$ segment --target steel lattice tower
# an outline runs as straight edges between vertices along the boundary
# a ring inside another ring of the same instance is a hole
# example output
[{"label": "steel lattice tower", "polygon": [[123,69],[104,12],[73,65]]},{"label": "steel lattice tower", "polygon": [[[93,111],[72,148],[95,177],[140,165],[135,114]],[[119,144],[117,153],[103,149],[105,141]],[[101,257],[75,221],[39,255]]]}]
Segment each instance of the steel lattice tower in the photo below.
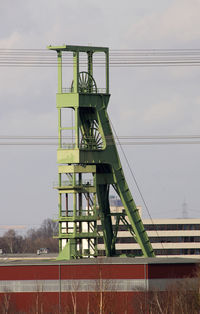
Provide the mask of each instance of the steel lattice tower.
[{"label": "steel lattice tower", "polygon": [[[59,197],[59,255],[58,259],[68,259],[86,256],[86,257],[97,256],[97,240],[98,236],[97,227],[97,219],[101,219],[106,256],[115,256],[115,245],[120,220],[126,225],[140,246],[144,257],[153,257],[154,253],[137,208],[133,199],[125,178],[115,143],[107,112],[107,108],[110,96],[109,91],[109,49],[100,47],[74,46],[64,46],[55,47],[49,45],[48,49],[57,51],[58,63],[58,92],[56,96],[56,100],[58,111],[58,124],[59,144],[57,152],[57,156],[59,181],[57,186]],[[106,78],[105,89],[98,89],[97,85],[93,76],[93,57],[95,53],[103,53],[105,60],[105,72]],[[63,89],[62,78],[62,54],[70,51],[73,55],[73,80],[69,90]],[[110,184],[115,189],[123,204],[125,211],[119,214],[114,214],[110,212],[109,196]],[[74,110],[74,122],[73,126],[67,126],[62,124],[62,118],[68,109]],[[69,145],[65,147],[63,133],[67,130],[74,130],[74,141]],[[80,54],[86,54],[87,60],[87,71],[80,71]],[[112,216],[116,215],[116,224],[114,229],[112,223]]]}]

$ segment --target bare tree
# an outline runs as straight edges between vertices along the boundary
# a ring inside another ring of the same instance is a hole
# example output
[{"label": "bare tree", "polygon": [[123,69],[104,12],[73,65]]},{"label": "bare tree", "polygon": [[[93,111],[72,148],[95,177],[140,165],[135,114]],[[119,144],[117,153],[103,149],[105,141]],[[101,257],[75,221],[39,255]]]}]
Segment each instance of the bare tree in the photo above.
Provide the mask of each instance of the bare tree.
[{"label": "bare tree", "polygon": [[4,234],[0,239],[0,248],[6,253],[32,253],[37,251],[37,249],[44,247],[49,249],[52,252],[58,252],[58,240],[52,237],[56,234],[58,226],[56,222],[54,222],[50,219],[45,219],[42,224],[40,228],[36,229],[31,229],[27,231],[26,235],[22,236],[17,234],[15,230],[11,229],[4,233]]},{"label": "bare tree", "polygon": [[3,314],[7,314],[9,313],[10,305],[10,301],[11,295],[8,293],[4,293],[1,301],[1,313]]},{"label": "bare tree", "polygon": [[6,247],[7,252],[12,253],[17,253],[21,251],[21,250],[23,239],[24,238],[16,234],[15,230],[11,229],[9,229],[3,236],[1,239],[1,242],[3,245],[4,250]]},{"label": "bare tree", "polygon": [[44,237],[49,238],[56,234],[58,230],[58,223],[56,222],[51,219],[47,218],[48,219],[45,219],[42,223],[41,227],[39,228],[38,232],[40,232],[43,238]]},{"label": "bare tree", "polygon": [[[200,280],[199,273],[197,273],[195,278],[188,278],[178,279],[174,284],[169,286],[165,291],[160,291],[156,290],[143,293],[139,295],[134,295],[134,308],[138,314],[142,314],[147,312],[149,314],[186,314],[190,313],[195,314],[200,314]],[[147,303],[147,308],[145,307]]]},{"label": "bare tree", "polygon": [[3,314],[9,314],[14,313],[16,314],[20,312],[18,311],[17,310],[16,305],[13,299],[12,298],[12,294],[5,286],[4,291],[4,292],[0,297],[0,313]]}]

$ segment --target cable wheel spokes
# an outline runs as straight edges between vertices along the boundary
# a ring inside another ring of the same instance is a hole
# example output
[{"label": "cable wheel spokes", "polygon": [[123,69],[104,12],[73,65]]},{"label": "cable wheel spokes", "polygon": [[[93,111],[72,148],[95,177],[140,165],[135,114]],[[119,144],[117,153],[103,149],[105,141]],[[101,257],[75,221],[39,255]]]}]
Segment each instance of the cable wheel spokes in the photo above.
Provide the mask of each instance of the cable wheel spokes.
[{"label": "cable wheel spokes", "polygon": [[79,92],[84,93],[97,93],[97,86],[95,81],[93,77],[88,72],[84,72],[84,71],[79,73]]},{"label": "cable wheel spokes", "polygon": [[99,126],[96,120],[94,120],[92,124],[93,133],[93,137],[95,138],[93,138],[96,148],[97,149],[102,149],[103,145],[103,141],[101,135],[99,131]]},{"label": "cable wheel spokes", "polygon": [[[82,93],[97,93],[97,86],[95,81],[92,75],[91,75],[87,72],[83,71],[79,73],[79,92]],[[74,81],[72,81],[71,86],[71,92],[74,92]]]},{"label": "cable wheel spokes", "polygon": [[99,128],[98,124],[96,120],[93,120],[90,125],[89,131],[87,137],[86,135],[82,137],[81,143],[81,147],[84,149],[102,149],[103,147],[103,142],[101,134],[99,130]]},{"label": "cable wheel spokes", "polygon": [[84,91],[82,92],[88,91],[88,77],[87,72],[80,72],[79,81],[79,86],[80,90]]}]

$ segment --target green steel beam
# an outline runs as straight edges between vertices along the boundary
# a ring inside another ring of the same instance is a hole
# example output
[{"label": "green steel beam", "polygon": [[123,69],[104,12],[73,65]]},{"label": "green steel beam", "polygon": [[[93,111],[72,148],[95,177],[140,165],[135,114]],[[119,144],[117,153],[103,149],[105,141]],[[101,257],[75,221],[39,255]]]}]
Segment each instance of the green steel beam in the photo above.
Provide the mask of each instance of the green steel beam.
[{"label": "green steel beam", "polygon": [[105,47],[99,47],[85,46],[71,45],[55,46],[51,46],[51,45],[47,47],[49,50],[62,51],[77,52],[108,52],[109,50],[109,48]]},{"label": "green steel beam", "polygon": [[61,51],[58,51],[57,55],[58,59],[58,93],[62,93],[62,55]]}]

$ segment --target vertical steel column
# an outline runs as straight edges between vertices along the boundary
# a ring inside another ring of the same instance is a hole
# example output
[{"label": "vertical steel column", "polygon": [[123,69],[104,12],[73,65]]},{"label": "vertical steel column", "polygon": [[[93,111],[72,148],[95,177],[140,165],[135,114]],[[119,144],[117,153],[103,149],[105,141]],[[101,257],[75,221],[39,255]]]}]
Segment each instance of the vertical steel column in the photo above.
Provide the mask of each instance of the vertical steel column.
[{"label": "vertical steel column", "polygon": [[[62,195],[63,194],[59,193],[58,198],[59,215],[60,218],[62,215]],[[60,172],[58,175],[58,184],[59,188],[61,188],[62,182],[62,177]],[[59,234],[63,233],[62,232],[62,222],[59,222],[58,229],[59,227]],[[59,239],[59,251],[62,250],[62,239]]]},{"label": "vertical steel column", "polygon": [[72,92],[77,93],[78,93],[79,89],[79,51],[75,51],[77,52],[73,52],[73,79],[74,77],[73,81],[73,85],[74,91]]},{"label": "vertical steel column", "polygon": [[75,148],[77,148],[78,150],[79,146],[79,140],[80,142],[79,137],[79,109],[77,108],[75,108]]},{"label": "vertical steel column", "polygon": [[57,51],[58,63],[58,93],[62,93],[62,53],[59,49],[59,51]]},{"label": "vertical steel column", "polygon": [[88,71],[89,75],[88,80],[89,93],[93,92],[92,91],[92,79],[91,79],[93,75],[93,52],[90,51],[87,53],[88,57]]},{"label": "vertical steel column", "polygon": [[62,127],[61,114],[61,110],[62,109],[58,108],[58,147],[61,148],[62,146]]},{"label": "vertical steel column", "polygon": [[109,94],[109,50],[107,50],[106,54],[105,52],[106,62],[106,93]]}]

